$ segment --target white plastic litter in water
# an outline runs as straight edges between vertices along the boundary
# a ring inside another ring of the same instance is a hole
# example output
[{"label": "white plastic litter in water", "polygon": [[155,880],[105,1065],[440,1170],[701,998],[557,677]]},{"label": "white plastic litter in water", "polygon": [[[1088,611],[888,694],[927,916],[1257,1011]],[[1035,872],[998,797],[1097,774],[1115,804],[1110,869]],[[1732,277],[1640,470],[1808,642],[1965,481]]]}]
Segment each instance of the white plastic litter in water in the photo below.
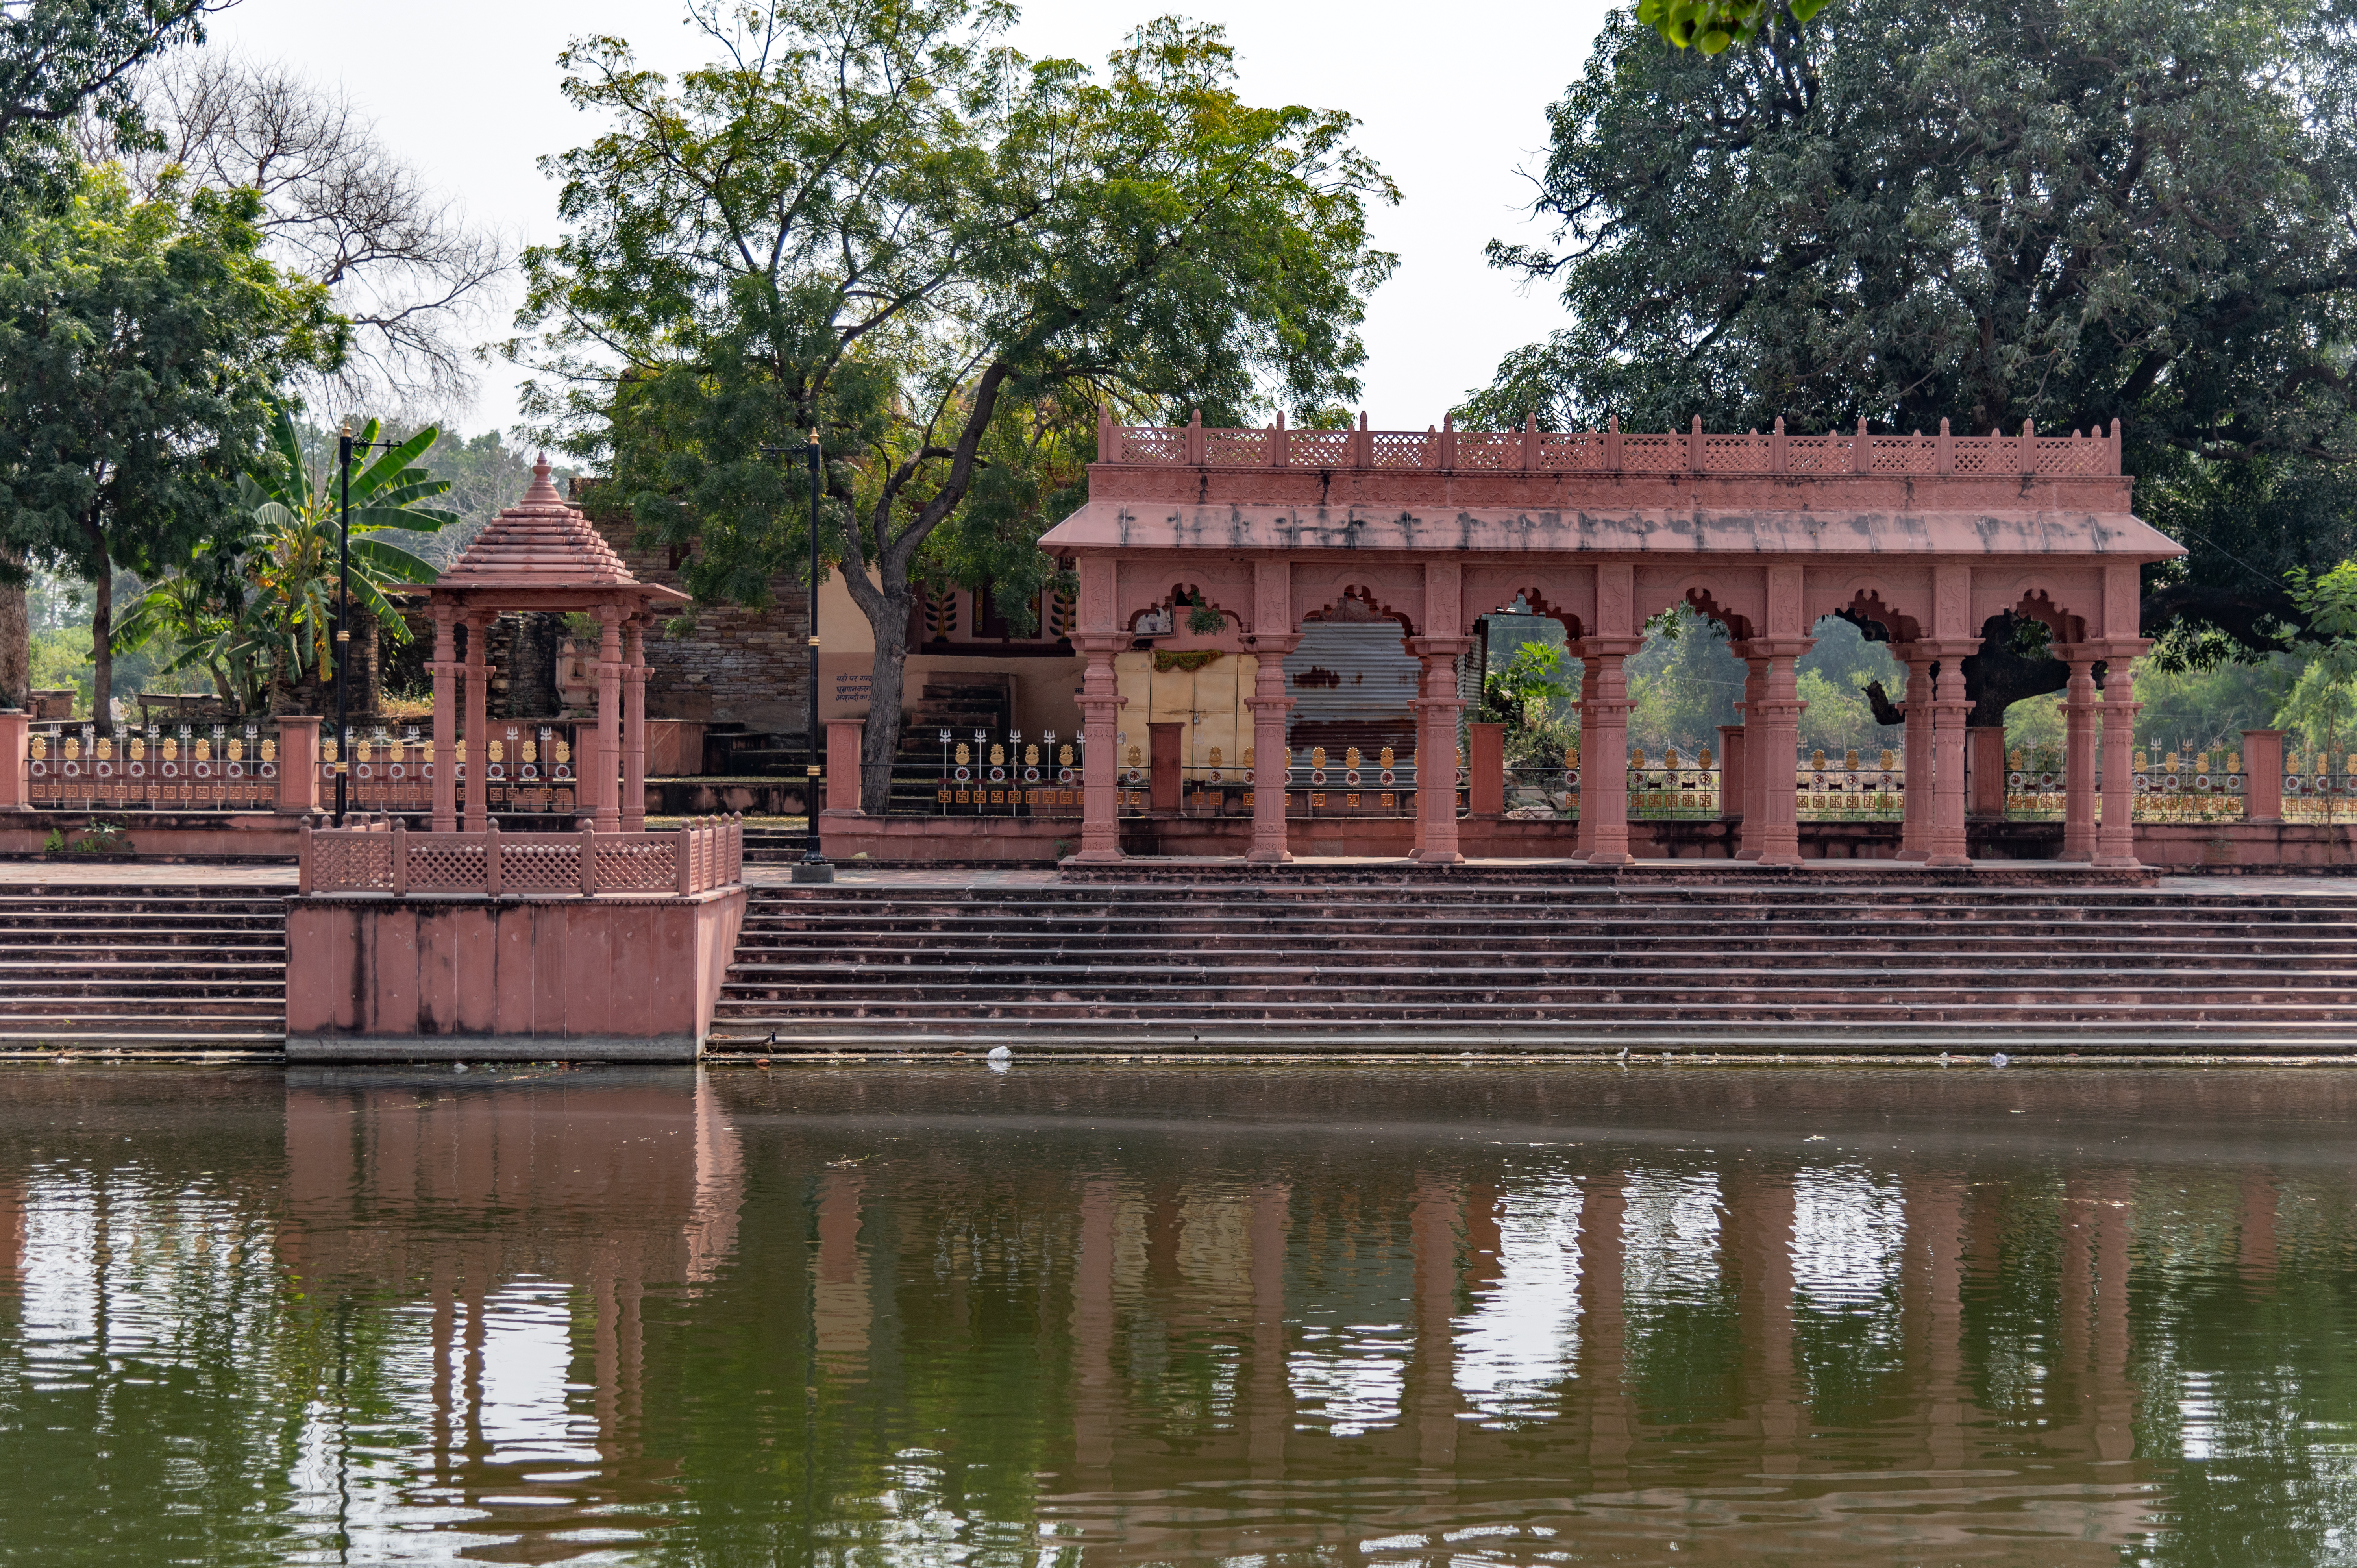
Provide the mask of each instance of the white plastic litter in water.
[{"label": "white plastic litter in water", "polygon": [[2002,1069],[2009,1065],[2009,1058],[2007,1054],[2000,1052],[1993,1055],[1990,1060],[1990,1065],[1995,1068]]},{"label": "white plastic litter in water", "polygon": [[993,1047],[987,1054],[987,1064],[990,1070],[1003,1072],[1009,1070],[1013,1056],[1011,1048],[1004,1045]]}]

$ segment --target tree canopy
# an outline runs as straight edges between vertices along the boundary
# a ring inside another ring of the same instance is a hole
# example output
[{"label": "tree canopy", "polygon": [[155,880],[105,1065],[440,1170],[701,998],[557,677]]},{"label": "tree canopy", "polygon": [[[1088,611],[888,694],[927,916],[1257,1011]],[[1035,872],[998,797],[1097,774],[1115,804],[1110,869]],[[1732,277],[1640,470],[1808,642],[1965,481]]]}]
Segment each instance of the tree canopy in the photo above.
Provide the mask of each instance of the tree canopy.
[{"label": "tree canopy", "polygon": [[153,576],[181,562],[237,502],[237,479],[261,445],[282,382],[305,371],[333,366],[345,335],[317,285],[287,282],[259,253],[258,203],[251,192],[204,192],[135,202],[116,168],[79,171],[79,188],[65,208],[19,220],[0,256],[0,547],[26,563],[69,571],[93,585],[94,711],[104,720],[111,681],[112,580],[118,565]]},{"label": "tree canopy", "polygon": [[1587,423],[1617,413],[1625,426],[1680,428],[1695,413],[1715,426],[1846,427],[1861,417],[1898,429],[2083,427],[2122,419],[2141,512],[2188,543],[2190,559],[2149,579],[2147,632],[2213,628],[2263,648],[2268,617],[2298,618],[2281,584],[2289,566],[2329,567],[2357,545],[2357,391],[2350,361],[2357,306],[2357,56],[2346,10],[2298,0],[2238,0],[2194,8],[2151,0],[1973,0],[1951,8],[1846,0],[1804,29],[1782,18],[1751,48],[1710,57],[1663,49],[1652,28],[1623,14],[1608,22],[1583,76],[1556,105],[1537,207],[1558,226],[1552,246],[1491,244],[1495,264],[1556,283],[1574,320],[1546,341],[1511,354],[1464,411],[1469,421]]},{"label": "tree canopy", "polygon": [[102,120],[125,143],[139,143],[146,134],[134,88],[139,68],[173,46],[203,41],[203,18],[231,0],[0,0],[0,213],[27,192],[55,192],[72,184],[74,129],[85,116]]},{"label": "tree canopy", "polygon": [[620,39],[582,39],[564,54],[568,96],[612,124],[595,143],[554,159],[567,237],[527,254],[529,339],[513,349],[543,371],[533,405],[583,455],[607,460],[613,491],[656,540],[693,547],[687,580],[700,598],[759,603],[774,576],[800,574],[806,511],[798,467],[761,450],[819,438],[827,456],[825,546],[877,636],[866,787],[880,794],[895,744],[905,630],[926,558],[1039,585],[1048,568],[1033,543],[1048,512],[1081,481],[1097,402],[1169,417],[1192,405],[1221,420],[1274,402],[1308,408],[1354,393],[1363,300],[1393,262],[1368,245],[1364,206],[1395,193],[1350,141],[1350,116],[1297,106],[1254,108],[1235,94],[1232,52],[1218,31],[1165,19],[1135,31],[1102,79],[1073,60],[1031,60],[993,43],[1014,12],[993,0],[797,0],[750,12],[713,3],[691,7],[722,59],[673,82],[637,66]]}]

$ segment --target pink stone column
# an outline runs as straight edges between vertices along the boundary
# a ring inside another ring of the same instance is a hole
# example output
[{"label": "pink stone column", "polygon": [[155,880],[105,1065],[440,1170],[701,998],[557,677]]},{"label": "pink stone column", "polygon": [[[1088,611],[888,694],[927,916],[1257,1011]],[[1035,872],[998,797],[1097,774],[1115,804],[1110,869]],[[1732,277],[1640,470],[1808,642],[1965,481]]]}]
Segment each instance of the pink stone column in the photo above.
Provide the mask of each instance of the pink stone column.
[{"label": "pink stone column", "polygon": [[321,721],[317,716],[288,714],[278,717],[279,754],[275,811],[285,814],[309,815],[320,810],[319,735]]},{"label": "pink stone column", "polygon": [[2098,827],[2095,865],[2123,868],[2136,867],[2133,826],[2134,720],[2141,706],[2134,701],[2132,662],[2151,646],[2139,639],[2120,639],[2107,644],[2105,657],[2106,670],[2101,716],[2104,756],[2101,822]]},{"label": "pink stone column", "polygon": [[834,720],[827,724],[826,767],[824,799],[824,814],[863,815],[860,763],[865,725],[864,719]]},{"label": "pink stone column", "polygon": [[1258,661],[1253,694],[1244,700],[1253,715],[1254,736],[1252,833],[1246,859],[1253,864],[1281,864],[1290,861],[1286,808],[1289,781],[1286,753],[1286,722],[1293,701],[1286,693],[1284,660],[1300,643],[1298,635],[1256,636],[1251,640]]},{"label": "pink stone column", "polygon": [[1502,817],[1505,810],[1504,747],[1503,742],[1506,726],[1501,723],[1475,723],[1468,724],[1469,817]]},{"label": "pink stone column", "polygon": [[1633,858],[1628,849],[1627,716],[1633,704],[1628,699],[1623,660],[1641,646],[1641,638],[1595,638],[1586,639],[1579,648],[1594,672],[1593,696],[1583,712],[1593,710],[1592,748],[1583,752],[1582,822],[1583,840],[1590,846],[1585,860],[1590,865],[1614,866],[1630,864]]},{"label": "pink stone column", "polygon": [[1415,843],[1409,858],[1426,863],[1453,864],[1463,861],[1458,846],[1457,779],[1458,772],[1458,722],[1465,703],[1457,691],[1456,661],[1470,645],[1470,639],[1459,637],[1426,637],[1409,639],[1408,648],[1421,661],[1421,694],[1413,704],[1418,718],[1417,822]]},{"label": "pink stone column", "polygon": [[2092,861],[2095,853],[2096,716],[2099,709],[2092,674],[2095,660],[2079,646],[2056,647],[2055,657],[2065,660],[2072,673],[2063,702],[2065,726],[2064,790],[2065,801],[2063,841],[2060,860],[2082,863]]},{"label": "pink stone column", "polygon": [[2002,726],[1967,726],[1967,816],[1975,820],[2003,820],[2007,791],[2005,732]]},{"label": "pink stone column", "polygon": [[1966,833],[1964,757],[1967,718],[1974,704],[1965,699],[1962,660],[1978,649],[1977,641],[1949,641],[1935,645],[1940,662],[1933,703],[1934,797],[1932,816],[1931,854],[1924,864],[1933,867],[1969,867],[1970,861]]},{"label": "pink stone column", "polygon": [[455,749],[457,694],[455,684],[463,669],[457,661],[453,623],[455,611],[443,605],[434,609],[435,650],[429,670],[433,679],[431,831],[441,833],[456,832],[457,807]]},{"label": "pink stone column", "polygon": [[620,826],[623,832],[643,832],[645,825],[645,768],[646,748],[645,688],[650,671],[644,657],[642,623],[634,618],[627,626],[625,667],[622,672],[626,703],[623,740],[623,776]]},{"label": "pink stone column", "polygon": [[1718,726],[1720,769],[1720,816],[1722,820],[1739,822],[1743,820],[1747,782],[1745,757],[1745,734],[1742,725]]},{"label": "pink stone column", "polygon": [[1767,719],[1762,706],[1767,697],[1767,658],[1756,639],[1730,642],[1730,650],[1746,664],[1746,676],[1743,697],[1738,707],[1743,715],[1744,757],[1738,811],[1741,822],[1735,859],[1756,862],[1760,856],[1767,824],[1764,801],[1766,782],[1775,757],[1766,734]]},{"label": "pink stone column", "polygon": [[[1593,853],[1596,813],[1592,765],[1595,739],[1595,705],[1598,690],[1596,660],[1581,656],[1582,668],[1576,707],[1576,717],[1580,775],[1579,811],[1570,860],[1584,863]],[[1579,656],[1584,644],[1576,642],[1569,645],[1572,654]]]},{"label": "pink stone column", "polygon": [[2282,818],[2281,808],[2285,732],[2277,730],[2244,730],[2243,768],[2244,783],[2245,822],[2278,823]]},{"label": "pink stone column", "polygon": [[1746,714],[1748,724],[1754,711],[1760,716],[1760,755],[1747,757],[1747,774],[1759,778],[1754,789],[1759,810],[1758,864],[1766,866],[1792,866],[1802,865],[1797,825],[1797,789],[1794,763],[1798,746],[1797,722],[1806,704],[1798,699],[1795,660],[1814,646],[1812,638],[1764,639],[1754,639],[1749,646],[1765,659],[1761,700]]},{"label": "pink stone column", "polygon": [[1893,651],[1908,671],[1904,700],[1901,847],[1896,860],[1921,863],[1930,858],[1932,811],[1936,794],[1932,659],[1912,644],[1894,647]]},{"label": "pink stone column", "polygon": [[20,810],[27,807],[29,780],[29,714],[20,711],[0,712],[0,810]]},{"label": "pink stone column", "polygon": [[1115,725],[1124,699],[1117,694],[1113,655],[1130,641],[1126,635],[1076,633],[1072,641],[1086,659],[1082,694],[1077,701],[1082,715],[1085,740],[1082,843],[1074,860],[1082,865],[1120,862],[1117,787],[1119,765]]},{"label": "pink stone column", "polygon": [[466,662],[466,738],[468,758],[465,821],[468,832],[485,832],[488,823],[490,726],[487,716],[488,681],[492,670],[487,661],[487,635],[491,617],[479,614],[466,619],[468,644]]},{"label": "pink stone column", "polygon": [[600,605],[597,612],[601,624],[600,650],[597,671],[598,678],[597,745],[597,800],[594,814],[595,830],[611,834],[620,828],[617,782],[619,757],[620,690],[623,667],[619,607]]}]

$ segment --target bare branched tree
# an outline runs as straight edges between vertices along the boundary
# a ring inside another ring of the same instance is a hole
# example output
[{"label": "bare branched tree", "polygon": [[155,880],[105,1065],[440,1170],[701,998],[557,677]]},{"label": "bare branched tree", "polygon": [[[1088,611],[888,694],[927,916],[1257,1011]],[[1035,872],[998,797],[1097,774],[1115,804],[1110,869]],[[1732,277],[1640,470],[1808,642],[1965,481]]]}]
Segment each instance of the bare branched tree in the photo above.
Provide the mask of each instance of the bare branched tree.
[{"label": "bare branched tree", "polygon": [[399,418],[464,408],[470,402],[472,342],[491,314],[493,284],[514,262],[515,246],[498,230],[475,223],[381,142],[374,123],[356,110],[347,95],[278,65],[191,50],[170,58],[142,79],[138,98],[159,146],[124,148],[102,122],[86,125],[86,152],[123,161],[137,188],[151,191],[176,166],[199,185],[252,187],[262,195],[275,260],[330,287],[337,308],[355,324],[353,356],[319,406],[365,409]]}]

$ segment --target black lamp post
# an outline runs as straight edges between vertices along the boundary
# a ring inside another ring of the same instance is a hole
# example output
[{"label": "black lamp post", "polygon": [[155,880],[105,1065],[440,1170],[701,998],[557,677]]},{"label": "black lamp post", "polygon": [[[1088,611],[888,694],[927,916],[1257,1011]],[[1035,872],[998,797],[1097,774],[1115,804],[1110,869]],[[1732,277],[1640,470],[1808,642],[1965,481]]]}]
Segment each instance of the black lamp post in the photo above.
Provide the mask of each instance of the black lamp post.
[{"label": "black lamp post", "polygon": [[[806,599],[808,665],[807,679],[805,805],[805,850],[802,860],[791,867],[791,877],[794,883],[831,883],[834,878],[834,868],[822,853],[819,820],[823,767],[821,761],[821,728],[818,715],[820,678],[817,661],[821,641],[818,630],[820,553],[819,524],[822,492],[822,448],[814,429],[806,447],[801,448],[806,455],[810,498],[808,579]],[[766,455],[792,453],[797,448],[765,446],[759,449]]]},{"label": "black lamp post", "polygon": [[336,746],[334,821],[338,829],[345,825],[350,765],[350,746],[346,722],[350,636],[349,628],[350,507],[350,471],[355,448],[393,447],[393,440],[355,442],[348,418],[340,429],[338,456],[340,475],[339,600],[335,637],[336,725],[333,739]]}]

